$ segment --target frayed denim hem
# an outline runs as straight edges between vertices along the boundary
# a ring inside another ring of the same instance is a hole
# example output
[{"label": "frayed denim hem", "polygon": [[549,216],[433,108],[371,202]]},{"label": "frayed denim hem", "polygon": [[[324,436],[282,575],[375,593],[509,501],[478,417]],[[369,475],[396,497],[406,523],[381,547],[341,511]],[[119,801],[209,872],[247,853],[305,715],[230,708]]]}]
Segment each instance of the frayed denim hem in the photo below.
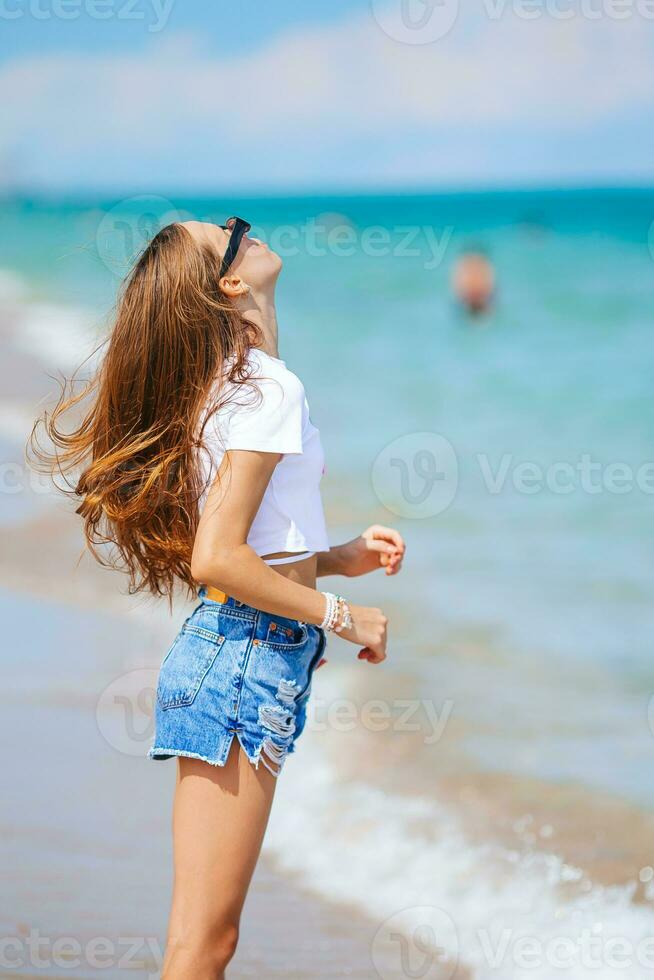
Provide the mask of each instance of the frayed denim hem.
[{"label": "frayed denim hem", "polygon": [[[276,779],[279,775],[287,755],[294,750],[294,745],[280,745],[268,736],[264,736],[253,755],[249,752],[239,733],[233,733],[223,758],[209,758],[200,754],[184,749],[172,749],[153,746],[148,752],[148,758],[154,761],[162,761],[174,757],[185,757],[205,762],[215,767],[224,767],[232,747],[234,736],[238,739],[239,744],[250,763],[257,771],[261,762]],[[272,765],[268,763],[269,758]]]},{"label": "frayed denim hem", "polygon": [[154,747],[148,751],[148,758],[155,761],[164,761],[173,757],[185,757],[194,759],[205,762],[216,767],[224,767],[225,761],[218,759],[211,759],[205,756],[186,750],[173,749]]}]

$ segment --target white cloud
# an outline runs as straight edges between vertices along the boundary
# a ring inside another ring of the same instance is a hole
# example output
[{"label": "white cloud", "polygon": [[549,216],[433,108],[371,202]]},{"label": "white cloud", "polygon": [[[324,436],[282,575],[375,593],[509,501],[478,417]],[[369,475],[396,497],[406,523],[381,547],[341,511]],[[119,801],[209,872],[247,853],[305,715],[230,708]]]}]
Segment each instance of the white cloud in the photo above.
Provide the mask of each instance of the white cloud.
[{"label": "white cloud", "polygon": [[[142,52],[105,55],[62,54],[15,59],[0,66],[0,146],[10,153],[18,147],[35,177],[75,176],[76,166],[96,167],[105,180],[109,169],[128,179],[130,171],[145,184],[144,166],[156,168],[161,155],[169,172],[178,158],[180,175],[211,174],[205,154],[214,154],[229,173],[242,160],[244,175],[279,171],[321,177],[321,159],[330,171],[347,173],[348,159],[354,171],[377,141],[381,152],[403,161],[400,177],[411,178],[410,145],[432,157],[439,140],[452,131],[477,131],[485,141],[498,132],[497,162],[501,163],[500,133],[545,129],[558,133],[618,122],[623,115],[650,117],[654,103],[654,24],[636,15],[620,22],[608,17],[561,20],[545,14],[536,20],[524,20],[508,9],[498,20],[487,16],[492,0],[480,0],[464,9],[449,35],[429,45],[402,44],[388,37],[371,14],[352,16],[333,26],[292,31],[250,54],[234,58],[214,55],[185,37],[158,39]],[[388,159],[379,161],[379,176],[387,171]],[[394,143],[405,148],[401,154],[392,152]]]}]

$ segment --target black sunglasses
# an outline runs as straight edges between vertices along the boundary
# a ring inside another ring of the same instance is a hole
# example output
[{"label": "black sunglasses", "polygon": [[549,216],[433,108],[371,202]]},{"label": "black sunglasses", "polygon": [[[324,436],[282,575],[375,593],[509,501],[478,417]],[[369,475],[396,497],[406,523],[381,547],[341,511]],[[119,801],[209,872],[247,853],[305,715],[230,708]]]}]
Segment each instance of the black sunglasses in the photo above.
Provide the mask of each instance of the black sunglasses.
[{"label": "black sunglasses", "polygon": [[226,224],[219,226],[227,231],[231,231],[230,238],[221,264],[220,273],[220,278],[226,275],[235,259],[243,237],[251,228],[251,224],[239,217],[234,216],[227,219]]}]

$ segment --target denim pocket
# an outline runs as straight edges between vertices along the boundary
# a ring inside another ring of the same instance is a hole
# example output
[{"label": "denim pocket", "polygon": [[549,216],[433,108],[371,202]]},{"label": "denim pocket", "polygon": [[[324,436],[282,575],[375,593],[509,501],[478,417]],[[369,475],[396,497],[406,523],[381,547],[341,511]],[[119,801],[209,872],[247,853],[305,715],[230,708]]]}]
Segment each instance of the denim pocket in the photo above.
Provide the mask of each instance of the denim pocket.
[{"label": "denim pocket", "polygon": [[268,625],[265,642],[266,645],[280,650],[296,650],[304,646],[308,638],[308,630],[306,625],[289,621],[280,622],[276,621],[272,621]]},{"label": "denim pocket", "polygon": [[177,637],[161,665],[157,690],[157,696],[160,706],[164,709],[188,705],[193,702],[206,675],[212,666],[225,640],[225,636],[216,634],[208,630],[191,625],[185,625]]}]

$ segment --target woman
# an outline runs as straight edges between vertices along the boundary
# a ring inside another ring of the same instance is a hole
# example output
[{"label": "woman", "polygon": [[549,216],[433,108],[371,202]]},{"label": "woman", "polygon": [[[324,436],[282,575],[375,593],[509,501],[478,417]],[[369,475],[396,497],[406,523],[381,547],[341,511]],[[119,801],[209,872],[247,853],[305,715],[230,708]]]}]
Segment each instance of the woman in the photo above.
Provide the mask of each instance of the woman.
[{"label": "woman", "polygon": [[[405,548],[398,532],[375,525],[349,543],[329,548],[318,487],[324,465],[319,433],[310,420],[303,385],[278,357],[275,288],[282,262],[264,243],[248,236],[249,224],[235,217],[222,226],[194,221],[164,227],[143,252],[125,285],[107,352],[97,377],[81,395],[61,401],[46,424],[59,470],[80,473],[75,489],[88,543],[99,561],[127,570],[132,591],[145,590],[170,597],[179,582],[201,598],[162,663],[157,692],[155,741],[149,755],[154,759],[179,758],[174,810],[174,890],[163,976],[168,980],[221,978],[236,946],[241,909],[260,850],[278,774],[303,729],[313,670],[322,660],[326,632],[335,631],[359,648],[358,658],[377,665],[386,657],[386,619],[380,609],[357,606],[315,587],[319,575],[360,575],[382,566],[388,576],[399,572]],[[67,434],[58,426],[61,414],[87,397],[92,401],[78,428]]]}]

